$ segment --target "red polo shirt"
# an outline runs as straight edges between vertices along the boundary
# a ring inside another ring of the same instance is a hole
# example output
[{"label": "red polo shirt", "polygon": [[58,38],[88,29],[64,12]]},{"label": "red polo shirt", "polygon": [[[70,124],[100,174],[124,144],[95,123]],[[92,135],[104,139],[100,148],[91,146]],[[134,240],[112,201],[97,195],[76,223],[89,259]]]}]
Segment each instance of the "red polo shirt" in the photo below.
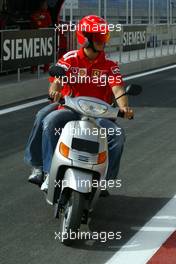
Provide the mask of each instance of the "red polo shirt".
[{"label": "red polo shirt", "polygon": [[95,60],[91,61],[88,58],[85,54],[83,48],[80,49],[68,52],[58,61],[57,65],[64,67],[67,73],[67,79],[69,82],[69,84],[64,84],[62,91],[62,96],[68,95],[72,90],[73,96],[86,96],[95,97],[105,101],[108,103],[112,103],[112,87],[116,85],[120,86],[124,86],[121,74],[120,73],[118,63],[106,58],[104,51],[100,52],[98,56]]}]

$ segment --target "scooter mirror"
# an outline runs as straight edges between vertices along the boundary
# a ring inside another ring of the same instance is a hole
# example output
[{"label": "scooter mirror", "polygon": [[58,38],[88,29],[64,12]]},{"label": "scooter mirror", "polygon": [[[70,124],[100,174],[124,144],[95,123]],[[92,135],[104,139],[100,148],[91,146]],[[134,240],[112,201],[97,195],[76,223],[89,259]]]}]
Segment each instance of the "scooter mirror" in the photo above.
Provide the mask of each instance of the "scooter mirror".
[{"label": "scooter mirror", "polygon": [[139,85],[135,84],[131,84],[127,86],[126,89],[126,94],[130,95],[135,96],[139,95],[142,91],[142,87]]},{"label": "scooter mirror", "polygon": [[52,65],[49,70],[49,75],[53,77],[58,77],[56,78],[66,76],[66,72],[65,72],[64,68],[57,65]]}]

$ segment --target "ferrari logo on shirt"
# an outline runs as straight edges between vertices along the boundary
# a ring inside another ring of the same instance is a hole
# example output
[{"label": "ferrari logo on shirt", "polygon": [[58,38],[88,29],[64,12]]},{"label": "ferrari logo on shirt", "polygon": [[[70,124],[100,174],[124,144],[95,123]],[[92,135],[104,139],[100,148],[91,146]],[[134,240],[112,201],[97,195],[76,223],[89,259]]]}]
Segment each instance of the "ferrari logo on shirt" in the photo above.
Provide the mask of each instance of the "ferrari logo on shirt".
[{"label": "ferrari logo on shirt", "polygon": [[97,69],[93,69],[92,72],[92,77],[96,77],[94,76],[99,77],[100,77],[101,73],[101,71]]},{"label": "ferrari logo on shirt", "polygon": [[87,74],[87,69],[85,68],[79,68],[79,76],[86,76]]},{"label": "ferrari logo on shirt", "polygon": [[119,67],[117,66],[113,66],[115,67],[111,67],[111,70],[113,74],[116,74],[120,72]]}]

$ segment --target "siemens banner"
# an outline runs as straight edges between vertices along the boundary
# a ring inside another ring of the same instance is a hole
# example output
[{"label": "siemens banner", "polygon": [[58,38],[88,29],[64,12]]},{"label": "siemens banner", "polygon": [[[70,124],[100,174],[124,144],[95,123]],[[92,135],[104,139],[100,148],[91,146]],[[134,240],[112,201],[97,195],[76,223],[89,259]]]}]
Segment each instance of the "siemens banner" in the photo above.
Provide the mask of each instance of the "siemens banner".
[{"label": "siemens banner", "polygon": [[139,49],[143,49],[145,48],[146,38],[146,30],[147,30],[146,26],[124,26],[123,29],[123,50],[126,51]]},{"label": "siemens banner", "polygon": [[35,65],[46,64],[54,61],[54,49],[55,45],[54,30],[52,29],[43,29],[39,30],[33,30],[11,31],[3,31],[1,37],[1,46],[2,70],[16,69],[22,67]]}]

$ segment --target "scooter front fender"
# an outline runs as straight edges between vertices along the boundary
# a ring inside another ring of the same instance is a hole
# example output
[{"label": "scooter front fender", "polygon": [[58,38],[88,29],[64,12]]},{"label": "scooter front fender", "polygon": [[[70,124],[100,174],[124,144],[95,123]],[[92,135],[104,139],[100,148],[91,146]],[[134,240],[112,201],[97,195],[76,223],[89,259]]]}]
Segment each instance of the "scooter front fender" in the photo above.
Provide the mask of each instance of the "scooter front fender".
[{"label": "scooter front fender", "polygon": [[74,168],[70,168],[66,170],[62,183],[62,190],[65,188],[70,188],[81,193],[90,193],[92,190],[92,184],[93,174],[90,172],[84,171]]}]

